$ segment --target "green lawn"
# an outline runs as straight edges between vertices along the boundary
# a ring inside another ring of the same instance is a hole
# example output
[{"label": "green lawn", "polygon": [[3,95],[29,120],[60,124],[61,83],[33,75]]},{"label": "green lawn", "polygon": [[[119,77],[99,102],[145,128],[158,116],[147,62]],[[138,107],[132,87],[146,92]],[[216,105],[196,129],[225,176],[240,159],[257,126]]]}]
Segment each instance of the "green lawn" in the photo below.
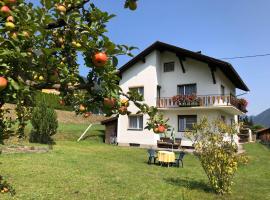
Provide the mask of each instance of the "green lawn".
[{"label": "green lawn", "polygon": [[[192,199],[241,199],[245,200],[262,199],[270,199],[270,150],[266,147],[259,144],[252,144],[244,145],[250,157],[250,163],[246,166],[242,166],[237,173],[232,195],[221,197],[214,194],[209,188],[206,177],[199,163],[193,155],[187,155],[184,160],[184,168],[169,168],[157,166],[150,166],[146,164],[147,158],[146,150],[142,149],[117,147],[104,144],[90,137],[85,141],[78,143],[70,140],[75,140],[87,126],[60,125],[59,134],[56,138],[57,142],[52,152],[44,154],[31,154],[1,155],[1,172],[15,188],[17,193],[15,197],[11,198],[8,194],[0,195],[0,199],[17,199],[24,200],[33,199],[41,200],[78,199],[82,200],[93,199],[179,199],[187,200]],[[99,126],[95,126],[94,137],[100,138],[103,127]],[[64,141],[68,139],[71,141]]]},{"label": "green lawn", "polygon": [[[52,138],[57,141],[75,141],[79,138],[89,125],[90,124],[71,124],[59,123],[57,131],[58,131],[56,135]],[[90,139],[92,141],[94,140],[102,142],[103,141],[104,133],[104,126],[99,124],[93,124],[93,125],[89,130],[85,136],[84,138],[86,139]],[[32,127],[30,122],[26,127],[26,134],[27,136],[30,132]]]}]

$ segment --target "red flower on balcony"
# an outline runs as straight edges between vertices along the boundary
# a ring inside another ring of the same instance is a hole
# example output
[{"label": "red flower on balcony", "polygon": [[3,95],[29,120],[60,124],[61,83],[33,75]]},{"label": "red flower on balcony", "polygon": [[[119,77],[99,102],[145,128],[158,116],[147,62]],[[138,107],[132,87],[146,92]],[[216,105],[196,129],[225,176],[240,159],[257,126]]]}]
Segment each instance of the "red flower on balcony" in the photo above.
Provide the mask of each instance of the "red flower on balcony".
[{"label": "red flower on balcony", "polygon": [[246,99],[240,98],[242,99],[238,99],[238,104],[244,107],[245,109],[247,107],[248,103]]},{"label": "red flower on balcony", "polygon": [[236,107],[243,112],[245,112],[246,114],[247,110],[247,108],[246,110],[248,104],[247,100],[242,98],[240,99],[239,99],[235,97],[231,97],[230,99],[230,103]]},{"label": "red flower on balcony", "polygon": [[172,99],[173,103],[178,105],[181,106],[194,106],[198,104],[199,102],[199,97],[198,99],[196,95],[175,95],[177,96],[173,96]]}]

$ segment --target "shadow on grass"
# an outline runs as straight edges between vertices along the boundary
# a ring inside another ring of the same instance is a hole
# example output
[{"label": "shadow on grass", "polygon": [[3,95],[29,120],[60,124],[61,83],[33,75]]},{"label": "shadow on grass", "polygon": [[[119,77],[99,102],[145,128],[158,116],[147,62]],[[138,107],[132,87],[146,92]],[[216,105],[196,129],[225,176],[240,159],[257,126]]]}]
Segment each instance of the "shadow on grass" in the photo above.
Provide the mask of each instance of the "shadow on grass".
[{"label": "shadow on grass", "polygon": [[104,135],[98,134],[94,134],[96,135],[88,135],[83,137],[83,140],[91,140],[103,143],[104,141],[105,143],[105,133]]},{"label": "shadow on grass", "polygon": [[204,191],[208,193],[214,193],[214,192],[208,184],[203,181],[199,181],[190,179],[188,180],[189,179],[173,178],[168,178],[164,180],[166,181],[166,182],[173,185],[187,188],[187,189],[196,190],[200,190]]}]

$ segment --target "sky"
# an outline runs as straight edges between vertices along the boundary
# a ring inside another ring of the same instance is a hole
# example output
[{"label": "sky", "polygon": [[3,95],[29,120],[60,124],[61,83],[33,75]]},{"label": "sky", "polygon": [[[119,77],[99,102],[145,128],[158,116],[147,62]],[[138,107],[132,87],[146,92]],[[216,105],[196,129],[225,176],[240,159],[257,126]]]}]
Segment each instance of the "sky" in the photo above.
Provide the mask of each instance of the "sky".
[{"label": "sky", "polygon": [[[270,0],[172,0],[139,0],[138,5],[138,9],[134,12],[123,8],[124,0],[93,0],[96,5],[103,10],[118,15],[109,22],[107,35],[116,43],[121,44],[125,44],[138,47],[140,51],[133,51],[135,55],[151,44],[158,40],[194,51],[202,51],[203,54],[217,58],[252,55],[270,53]],[[225,60],[232,64],[249,88],[251,93],[241,96],[248,100],[248,115],[256,115],[270,107],[270,92],[267,83],[270,76],[270,56],[244,59]],[[119,67],[131,58],[125,57],[119,57]],[[82,75],[86,75],[86,69],[82,67],[80,71]],[[244,91],[238,91],[239,95]],[[79,61],[83,64],[82,59]]]}]

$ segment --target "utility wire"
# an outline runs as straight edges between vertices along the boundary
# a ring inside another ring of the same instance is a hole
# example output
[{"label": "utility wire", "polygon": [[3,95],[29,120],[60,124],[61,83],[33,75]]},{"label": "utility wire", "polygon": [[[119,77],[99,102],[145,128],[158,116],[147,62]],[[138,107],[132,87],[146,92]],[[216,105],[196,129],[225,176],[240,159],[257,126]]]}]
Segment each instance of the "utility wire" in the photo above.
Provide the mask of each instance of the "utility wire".
[{"label": "utility wire", "polygon": [[224,60],[233,59],[241,59],[246,58],[261,57],[270,56],[270,53],[266,53],[268,54],[261,54],[255,55],[241,56],[235,57],[231,57],[219,58]]}]

